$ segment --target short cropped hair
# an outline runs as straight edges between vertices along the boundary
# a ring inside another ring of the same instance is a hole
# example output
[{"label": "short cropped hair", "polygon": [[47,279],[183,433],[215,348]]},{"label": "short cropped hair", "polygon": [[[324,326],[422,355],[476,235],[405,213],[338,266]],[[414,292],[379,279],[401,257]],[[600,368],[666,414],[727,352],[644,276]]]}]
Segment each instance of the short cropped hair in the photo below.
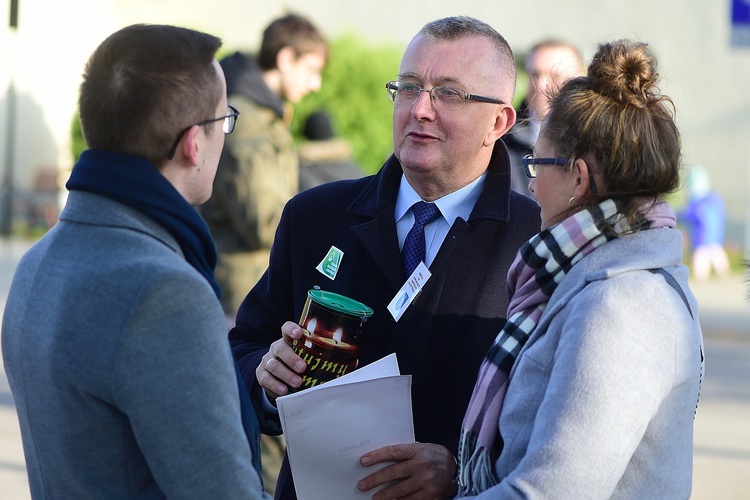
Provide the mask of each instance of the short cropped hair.
[{"label": "short cropped hair", "polygon": [[[496,48],[500,85],[504,90],[503,100],[510,104],[515,92],[517,77],[517,70],[513,52],[505,38],[490,25],[472,17],[464,16],[449,17],[430,22],[421,29],[420,33],[431,39],[445,40],[449,41],[456,40],[469,36],[478,36],[490,39]],[[472,57],[468,53],[466,57]]]},{"label": "short cropped hair", "polygon": [[277,55],[285,47],[290,47],[294,50],[297,57],[313,52],[322,51],[326,60],[328,53],[328,44],[322,33],[306,18],[296,14],[289,14],[273,21],[264,31],[260,49],[258,55],[258,63],[263,71],[277,69]]},{"label": "short cropped hair", "polygon": [[146,158],[159,168],[166,162],[168,153],[180,132],[194,123],[213,118],[222,95],[222,87],[212,62],[222,42],[219,38],[192,30],[173,26],[135,24],[119,30],[105,39],[93,53],[86,64],[80,89],[79,110],[82,131],[88,147]]}]

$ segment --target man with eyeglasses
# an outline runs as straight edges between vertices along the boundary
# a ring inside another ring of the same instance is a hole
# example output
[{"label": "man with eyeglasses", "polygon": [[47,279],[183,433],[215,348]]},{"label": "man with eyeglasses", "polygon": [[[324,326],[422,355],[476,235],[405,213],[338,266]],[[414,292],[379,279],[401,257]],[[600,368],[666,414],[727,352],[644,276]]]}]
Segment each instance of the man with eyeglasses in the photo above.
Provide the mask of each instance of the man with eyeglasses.
[{"label": "man with eyeglasses", "polygon": [[[393,104],[394,153],[375,176],[316,187],[296,195],[285,208],[271,254],[269,269],[245,299],[237,316],[237,325],[230,333],[230,342],[257,408],[265,408],[261,419],[265,432],[280,432],[269,402],[301,385],[305,364],[287,344],[301,336],[301,328],[293,322],[299,318],[309,289],[315,286],[359,300],[374,310],[360,345],[360,364],[370,363],[395,351],[402,373],[412,375],[412,403],[417,443],[387,447],[361,456],[362,477],[352,478],[352,487],[374,494],[374,498],[445,498],[456,494],[454,479],[459,432],[481,360],[507,319],[506,275],[519,247],[540,229],[539,209],[533,201],[510,190],[509,156],[500,138],[514,123],[516,114],[510,104],[516,84],[515,61],[506,40],[487,24],[469,17],[451,17],[428,23],[412,40],[403,55],[397,79],[386,84],[387,94]],[[400,316],[387,308],[408,280],[409,284],[430,273],[417,297]],[[287,463],[278,475],[277,498],[294,498],[295,492]],[[330,251],[338,252],[341,261],[335,274],[324,275],[316,268]],[[388,464],[374,475],[367,466]]]},{"label": "man with eyeglasses", "polygon": [[2,324],[2,357],[19,417],[32,498],[266,498],[260,477],[257,421],[227,343],[225,318],[218,297],[220,290],[213,275],[216,254],[209,230],[194,207],[209,199],[225,136],[232,131],[239,112],[227,104],[224,75],[214,57],[222,42],[211,35],[173,26],[133,25],[112,34],[93,52],[85,68],[79,102],[81,125],[89,149],[82,153],[66,186],[71,192],[58,224],[27,252],[19,264],[10,289]]}]

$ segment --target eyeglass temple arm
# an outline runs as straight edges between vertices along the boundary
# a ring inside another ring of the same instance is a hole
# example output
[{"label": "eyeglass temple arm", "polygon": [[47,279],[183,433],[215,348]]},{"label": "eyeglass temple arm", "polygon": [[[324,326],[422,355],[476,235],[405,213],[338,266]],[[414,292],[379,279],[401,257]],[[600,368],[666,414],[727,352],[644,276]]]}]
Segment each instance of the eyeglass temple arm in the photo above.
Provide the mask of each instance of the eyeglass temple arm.
[{"label": "eyeglass temple arm", "polygon": [[506,104],[504,101],[496,99],[481,96],[472,94],[466,93],[466,99],[469,100],[474,100],[480,102],[499,104]]}]

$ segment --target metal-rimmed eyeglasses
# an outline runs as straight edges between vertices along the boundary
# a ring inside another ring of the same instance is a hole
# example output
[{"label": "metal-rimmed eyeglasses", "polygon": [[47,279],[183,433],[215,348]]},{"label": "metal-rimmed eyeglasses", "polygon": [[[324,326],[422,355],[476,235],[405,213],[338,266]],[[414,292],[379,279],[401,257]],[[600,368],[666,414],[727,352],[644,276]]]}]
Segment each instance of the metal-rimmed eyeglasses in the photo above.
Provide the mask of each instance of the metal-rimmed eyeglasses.
[{"label": "metal-rimmed eyeglasses", "polygon": [[179,133],[175,142],[166,157],[170,160],[173,158],[179,143],[183,135],[193,126],[204,126],[219,121],[223,120],[222,127],[224,134],[231,134],[235,127],[237,118],[239,115],[239,111],[229,104],[229,114],[216,118],[202,121],[187,127]]},{"label": "metal-rimmed eyeglasses", "polygon": [[529,154],[522,157],[522,162],[526,176],[529,178],[535,178],[537,174],[539,165],[566,165],[572,163],[573,159],[557,158],[536,158]]},{"label": "metal-rimmed eyeglasses", "polygon": [[463,108],[467,101],[471,100],[479,102],[498,104],[506,104],[502,100],[471,94],[463,90],[448,86],[437,86],[430,89],[426,89],[415,83],[402,81],[389,81],[386,85],[387,92],[391,100],[397,104],[413,104],[418,99],[422,92],[426,92],[430,95],[432,104],[435,108],[458,109]]}]

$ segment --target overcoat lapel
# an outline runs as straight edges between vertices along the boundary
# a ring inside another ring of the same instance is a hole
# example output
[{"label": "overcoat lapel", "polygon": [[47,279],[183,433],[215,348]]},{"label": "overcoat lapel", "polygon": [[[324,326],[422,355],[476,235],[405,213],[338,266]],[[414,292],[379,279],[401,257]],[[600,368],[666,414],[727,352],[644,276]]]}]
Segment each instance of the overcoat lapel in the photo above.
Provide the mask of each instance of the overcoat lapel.
[{"label": "overcoat lapel", "polygon": [[378,270],[383,274],[395,293],[403,284],[406,278],[401,259],[394,219],[394,207],[402,172],[401,166],[397,159],[392,155],[385,164],[375,179],[350,206],[347,211],[370,220],[353,226],[350,230],[359,240],[368,253]]}]

